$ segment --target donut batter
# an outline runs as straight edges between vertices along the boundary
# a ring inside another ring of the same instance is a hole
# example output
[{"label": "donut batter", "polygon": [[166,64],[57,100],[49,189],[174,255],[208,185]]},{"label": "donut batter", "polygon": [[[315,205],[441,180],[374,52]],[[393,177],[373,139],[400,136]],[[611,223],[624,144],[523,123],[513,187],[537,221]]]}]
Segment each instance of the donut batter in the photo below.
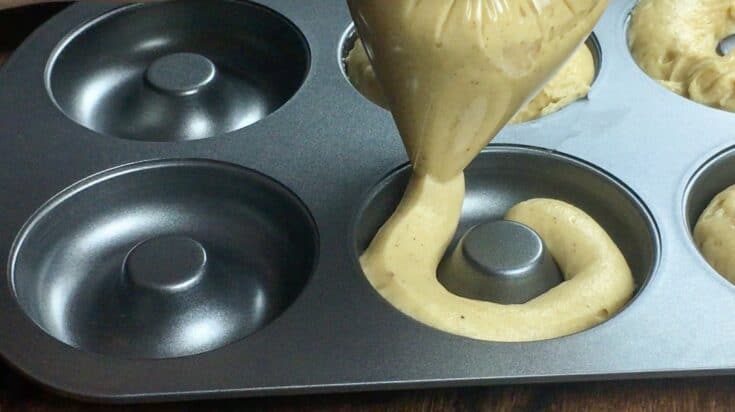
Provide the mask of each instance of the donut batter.
[{"label": "donut batter", "polygon": [[[586,44],[581,46],[563,66],[559,73],[548,82],[539,94],[526,105],[508,122],[514,124],[533,120],[557,111],[587,95],[595,76],[595,65],[592,53]],[[373,69],[361,40],[358,38],[345,60],[347,74],[353,85],[368,99],[382,107],[388,109],[386,99],[375,76]]]},{"label": "donut batter", "polygon": [[735,3],[731,0],[641,0],[632,13],[628,34],[629,47],[639,66],[650,76],[672,91],[683,96],[706,105],[735,112],[735,54],[731,53],[721,57],[717,52],[718,45],[721,40],[735,32]]},{"label": "donut batter", "polygon": [[523,305],[504,305],[462,298],[448,292],[436,279],[436,269],[457,228],[464,196],[464,169],[497,132],[555,72],[589,34],[607,4],[604,0],[577,0],[542,2],[497,2],[490,0],[348,0],[357,29],[364,42],[413,166],[413,173],[404,196],[393,215],[382,227],[360,259],[363,270],[373,286],[395,307],[417,320],[447,332],[480,339],[502,341],[525,341],[555,337],[582,330],[607,318],[631,297],[633,280],[623,257],[604,231],[587,215],[570,205],[547,199],[532,200],[514,207],[507,216],[537,230],[569,280]]},{"label": "donut batter", "polygon": [[697,221],[694,230],[694,239],[696,244],[705,258],[716,271],[731,282],[735,284],[735,227],[733,223],[735,219],[735,184],[716,195]]}]

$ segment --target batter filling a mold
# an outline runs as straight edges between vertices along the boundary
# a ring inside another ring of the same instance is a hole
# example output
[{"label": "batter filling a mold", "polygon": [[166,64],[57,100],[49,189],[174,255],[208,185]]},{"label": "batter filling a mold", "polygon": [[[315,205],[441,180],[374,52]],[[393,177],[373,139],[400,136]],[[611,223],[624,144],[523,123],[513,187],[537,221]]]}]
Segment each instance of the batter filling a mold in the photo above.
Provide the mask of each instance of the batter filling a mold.
[{"label": "batter filling a mold", "polygon": [[497,133],[555,72],[590,33],[605,8],[606,0],[582,0],[539,2],[498,2],[490,0],[426,0],[348,0],[352,16],[390,108],[410,159],[413,172],[401,202],[359,259],[364,273],[378,292],[399,310],[425,324],[453,334],[491,341],[527,341],[558,337],[586,329],[610,317],[628,301],[634,290],[634,280],[622,254],[607,234],[589,215],[572,205],[554,199],[530,199],[510,209],[505,218],[528,226],[539,234],[564,275],[564,282],[523,304],[503,304],[464,298],[449,292],[437,279],[437,268],[457,229],[465,191],[463,171]]},{"label": "batter filling a mold", "polygon": [[[511,119],[509,123],[515,124],[533,120],[558,111],[576,101],[587,96],[596,74],[595,63],[592,52],[587,45],[583,43],[559,71],[528,104],[524,105]],[[377,79],[361,39],[358,38],[345,59],[346,72],[352,84],[366,97],[374,103],[388,110],[386,98]]]},{"label": "batter filling a mold", "polygon": [[717,272],[731,282],[735,283],[735,246],[735,227],[733,223],[735,216],[735,184],[716,195],[700,216],[695,226],[693,235],[696,244],[704,257]]},{"label": "batter filling a mold", "polygon": [[633,56],[640,67],[651,77],[672,91],[684,97],[709,106],[735,112],[735,54],[722,47],[723,41],[735,33],[735,4],[728,0],[641,0],[632,13],[628,33],[628,43]]}]

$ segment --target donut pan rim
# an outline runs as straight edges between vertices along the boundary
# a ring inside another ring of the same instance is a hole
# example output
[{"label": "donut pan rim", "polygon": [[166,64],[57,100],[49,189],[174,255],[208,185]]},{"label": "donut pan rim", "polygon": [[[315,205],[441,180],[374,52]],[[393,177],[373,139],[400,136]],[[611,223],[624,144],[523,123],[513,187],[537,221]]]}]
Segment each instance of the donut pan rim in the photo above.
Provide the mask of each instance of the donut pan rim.
[{"label": "donut pan rim", "polygon": [[388,113],[363,98],[344,78],[335,58],[350,19],[344,0],[326,0],[308,4],[286,0],[258,0],[290,20],[304,34],[311,52],[310,68],[302,87],[286,104],[260,122],[217,138],[186,142],[140,142],[102,136],[70,121],[50,100],[44,83],[45,65],[58,43],[76,28],[120,6],[107,4],[79,4],[69,7],[33,33],[0,69],[0,151],[5,154],[0,174],[0,254],[6,262],[15,237],[29,217],[58,192],[94,174],[126,164],[149,160],[202,158],[246,167],[274,179],[294,192],[311,213],[319,231],[319,260],[309,282],[294,303],[266,328],[247,338],[208,353],[164,360],[122,359],[82,352],[62,344],[41,331],[15,303],[7,281],[0,282],[0,353],[11,365],[50,389],[76,398],[117,403],[473,385],[713,375],[735,373],[735,327],[728,314],[735,311],[735,287],[726,283],[703,262],[683,224],[683,201],[690,178],[712,155],[735,146],[731,139],[735,115],[682,99],[650,80],[635,64],[626,46],[626,19],[637,0],[613,0],[594,31],[602,51],[602,67],[589,96],[550,117],[504,129],[493,144],[526,145],[570,155],[592,164],[623,182],[648,208],[658,228],[661,246],[657,270],[633,304],[609,321],[589,331],[547,341],[523,343],[480,342],[439,332],[414,322],[384,303],[365,281],[354,259],[350,236],[352,220],[367,192],[384,176],[407,161]]}]

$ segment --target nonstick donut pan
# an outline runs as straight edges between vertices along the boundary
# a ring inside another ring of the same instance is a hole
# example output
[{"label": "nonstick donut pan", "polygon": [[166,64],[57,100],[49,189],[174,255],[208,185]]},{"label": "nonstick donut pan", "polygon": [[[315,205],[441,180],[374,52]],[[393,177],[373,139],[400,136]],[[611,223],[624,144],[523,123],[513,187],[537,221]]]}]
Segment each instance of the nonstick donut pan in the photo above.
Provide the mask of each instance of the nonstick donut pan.
[{"label": "nonstick donut pan", "polygon": [[[395,309],[371,287],[356,259],[396,204],[408,180],[407,158],[389,113],[365,99],[345,78],[341,60],[353,37],[345,0],[179,1],[135,5],[87,2],[69,7],[33,33],[0,70],[0,252],[8,274],[0,286],[0,352],[9,363],[48,388],[71,396],[111,403],[487,384],[721,374],[735,372],[735,287],[711,269],[692,242],[691,227],[715,193],[735,183],[735,115],[691,102],[664,89],[637,67],[626,45],[627,18],[636,1],[613,0],[589,41],[599,69],[589,97],[538,120],[506,127],[467,170],[467,196],[458,233],[438,276],[454,293],[509,302],[529,299],[498,263],[536,253],[524,278],[528,288],[547,288],[559,278],[553,262],[544,261],[543,245],[524,227],[492,227],[512,204],[535,196],[553,197],[574,203],[592,215],[616,241],[634,272],[638,292],[622,311],[594,328],[565,337],[528,343],[485,342],[448,334],[416,322]],[[497,272],[494,280],[509,285],[501,297],[473,286],[473,273],[458,279],[451,267],[471,264]],[[518,244],[487,257],[476,248],[513,232]],[[456,246],[466,252],[461,259],[449,256]]]}]

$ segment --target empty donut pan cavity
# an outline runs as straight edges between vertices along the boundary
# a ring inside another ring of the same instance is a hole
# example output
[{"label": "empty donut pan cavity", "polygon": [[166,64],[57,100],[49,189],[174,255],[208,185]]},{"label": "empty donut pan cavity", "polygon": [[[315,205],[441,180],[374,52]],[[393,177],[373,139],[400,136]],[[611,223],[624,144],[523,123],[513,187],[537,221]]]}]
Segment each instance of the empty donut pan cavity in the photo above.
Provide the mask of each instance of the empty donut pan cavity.
[{"label": "empty donut pan cavity", "polygon": [[[716,274],[699,254],[689,233],[700,212],[717,192],[735,183],[732,133],[735,116],[681,99],[651,81],[637,66],[626,47],[626,21],[635,0],[613,0],[589,41],[598,70],[590,95],[549,116],[505,128],[467,170],[467,194],[457,235],[449,249],[491,244],[495,233],[526,240],[498,242],[492,255],[505,262],[525,254],[542,256],[527,267],[530,281],[521,287],[490,261],[504,292],[476,291],[471,273],[461,280],[442,273],[467,264],[448,255],[439,270],[440,281],[459,295],[518,304],[560,282],[554,263],[543,257],[543,244],[526,228],[509,225],[500,218],[516,202],[536,197],[560,198],[586,211],[605,228],[626,257],[636,281],[637,293],[620,312],[596,327],[562,338],[526,343],[485,342],[451,335],[418,323],[393,308],[370,285],[359,267],[358,257],[399,200],[409,175],[405,153],[389,114],[358,94],[345,78],[342,59],[354,38],[344,0],[307,3],[282,0],[197,2],[181,1],[127,6],[90,2],[69,7],[34,33],[0,71],[0,148],[6,154],[0,176],[0,242],[8,277],[0,285],[0,353],[22,372],[62,393],[90,399],[121,402],[453,385],[560,381],[732,371],[735,329],[729,315],[735,308],[735,288]],[[492,254],[473,252],[478,263]]]},{"label": "empty donut pan cavity", "polygon": [[307,282],[316,256],[316,230],[306,209],[296,197],[279,184],[258,173],[234,166],[200,161],[161,161],[133,165],[113,170],[83,181],[63,192],[42,208],[21,233],[12,253],[9,276],[20,306],[48,334],[73,347],[110,356],[160,358],[190,355],[217,348],[249,335],[268,324],[294,300]]},{"label": "empty donut pan cavity", "polygon": [[161,141],[201,139],[221,135],[243,128],[264,118],[288,101],[297,91],[305,78],[309,64],[309,49],[299,30],[285,18],[265,8],[249,3],[218,1],[205,7],[189,2],[170,2],[152,7],[130,7],[117,10],[88,23],[73,32],[61,43],[48,63],[46,83],[51,96],[62,111],[74,121],[99,133],[128,139]]}]

